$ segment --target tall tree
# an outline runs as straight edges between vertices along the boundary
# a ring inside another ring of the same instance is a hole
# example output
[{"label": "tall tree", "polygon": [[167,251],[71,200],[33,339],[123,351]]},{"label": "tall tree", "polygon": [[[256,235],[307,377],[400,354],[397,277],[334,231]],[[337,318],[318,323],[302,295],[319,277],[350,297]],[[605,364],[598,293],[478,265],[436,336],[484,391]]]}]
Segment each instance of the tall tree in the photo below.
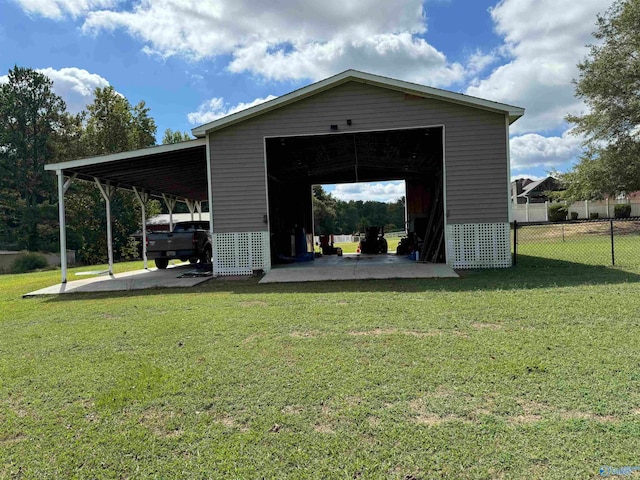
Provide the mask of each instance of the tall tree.
[{"label": "tall tree", "polygon": [[173,144],[191,140],[193,138],[186,132],[182,133],[179,131],[173,131],[169,128],[167,128],[164,133],[162,144]]},{"label": "tall tree", "polygon": [[640,190],[640,85],[640,0],[617,0],[607,12],[597,17],[597,29],[593,34],[597,42],[590,46],[589,56],[579,66],[579,77],[575,82],[575,94],[589,106],[589,112],[581,116],[568,116],[568,120],[575,124],[575,132],[585,136],[587,150],[573,170],[562,177],[570,197],[592,198]]},{"label": "tall tree", "polygon": [[317,234],[328,234],[335,233],[336,207],[336,200],[331,194],[327,193],[321,185],[314,185],[312,188],[313,195],[312,199],[314,220],[314,229]]},{"label": "tall tree", "polygon": [[[103,88],[95,88],[93,102],[87,106],[86,125],[79,144],[85,157],[119,152],[152,146],[155,142],[156,125],[143,101],[132,107],[129,101],[111,86]],[[70,192],[67,204],[69,216],[70,245],[78,249],[80,258],[89,264],[105,261],[107,254],[105,231],[106,217],[103,200],[96,186],[78,182]],[[140,228],[140,205],[132,192],[118,190],[111,204],[113,224],[113,234],[114,250],[117,258],[127,257],[130,251],[129,236]],[[148,215],[159,211],[158,201],[150,201],[148,205]]]},{"label": "tall tree", "polygon": [[130,148],[139,149],[155,145],[155,136],[157,128],[154,119],[148,115],[150,110],[143,101],[141,101],[131,109],[131,131]]},{"label": "tall tree", "polygon": [[17,248],[39,249],[51,231],[49,217],[55,200],[51,198],[54,191],[54,179],[48,172],[44,173],[44,165],[56,160],[56,142],[59,138],[66,108],[64,101],[52,91],[52,80],[32,69],[15,66],[8,74],[8,81],[0,86],[0,196],[3,200],[0,204],[0,240],[13,242]]},{"label": "tall tree", "polygon": [[88,117],[85,131],[88,153],[92,155],[97,155],[122,152],[128,150],[132,143],[133,134],[131,130],[133,119],[130,102],[111,86],[102,88],[95,88],[94,93],[94,102],[87,106]]}]

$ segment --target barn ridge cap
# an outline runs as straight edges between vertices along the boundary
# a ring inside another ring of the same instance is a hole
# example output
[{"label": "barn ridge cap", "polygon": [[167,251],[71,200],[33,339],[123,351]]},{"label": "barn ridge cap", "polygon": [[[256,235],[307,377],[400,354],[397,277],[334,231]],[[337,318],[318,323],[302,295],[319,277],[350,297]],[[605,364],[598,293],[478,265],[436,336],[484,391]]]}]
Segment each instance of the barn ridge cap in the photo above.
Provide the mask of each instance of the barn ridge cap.
[{"label": "barn ridge cap", "polygon": [[360,71],[351,69],[301,88],[268,101],[215,120],[192,129],[192,134],[198,138],[205,137],[208,132],[212,132],[260,115],[296,102],[346,83],[353,81],[403,92],[407,94],[449,102],[509,115],[509,124],[513,123],[524,114],[524,108],[497,102],[464,94]]}]

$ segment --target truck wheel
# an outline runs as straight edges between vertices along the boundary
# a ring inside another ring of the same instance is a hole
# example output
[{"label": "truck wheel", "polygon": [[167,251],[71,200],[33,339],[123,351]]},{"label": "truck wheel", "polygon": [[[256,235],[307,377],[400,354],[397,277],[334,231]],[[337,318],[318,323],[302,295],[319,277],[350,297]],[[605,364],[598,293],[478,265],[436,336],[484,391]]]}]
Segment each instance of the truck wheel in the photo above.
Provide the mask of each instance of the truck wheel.
[{"label": "truck wheel", "polygon": [[206,247],[203,255],[199,261],[203,264],[211,264],[212,262],[212,251],[210,246],[209,246],[207,247]]},{"label": "truck wheel", "polygon": [[196,257],[193,258],[189,258],[188,260],[190,264],[194,264],[198,262],[198,258],[194,258]]},{"label": "truck wheel", "polygon": [[159,258],[155,259],[155,264],[158,269],[166,269],[168,265],[169,260],[166,258]]}]

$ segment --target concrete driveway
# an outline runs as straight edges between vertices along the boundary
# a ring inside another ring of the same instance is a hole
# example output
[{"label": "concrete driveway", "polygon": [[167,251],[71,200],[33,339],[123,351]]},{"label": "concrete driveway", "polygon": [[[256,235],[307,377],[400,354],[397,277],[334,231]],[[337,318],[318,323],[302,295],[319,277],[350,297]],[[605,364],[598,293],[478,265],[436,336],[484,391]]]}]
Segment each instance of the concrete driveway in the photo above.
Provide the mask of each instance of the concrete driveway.
[{"label": "concrete driveway", "polygon": [[195,268],[190,264],[173,265],[164,270],[153,268],[146,270],[138,270],[111,275],[105,274],[88,278],[76,277],[81,279],[70,281],[25,294],[24,297],[43,295],[49,295],[84,292],[124,291],[154,288],[182,288],[191,287],[213,278],[211,275],[203,277],[203,271]]},{"label": "concrete driveway", "polygon": [[410,260],[406,257],[393,254],[370,255],[366,254],[346,254],[342,257],[335,255],[323,256],[312,261],[275,266],[261,279],[260,283],[279,283],[319,281],[354,280],[375,279],[412,278],[459,278],[452,268],[445,264],[423,263]]}]

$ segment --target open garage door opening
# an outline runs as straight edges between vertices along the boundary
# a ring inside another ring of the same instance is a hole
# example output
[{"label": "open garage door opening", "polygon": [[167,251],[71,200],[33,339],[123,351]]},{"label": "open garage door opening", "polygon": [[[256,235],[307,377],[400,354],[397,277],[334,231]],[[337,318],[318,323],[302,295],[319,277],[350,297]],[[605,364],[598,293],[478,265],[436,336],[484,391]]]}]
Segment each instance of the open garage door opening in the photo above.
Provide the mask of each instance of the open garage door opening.
[{"label": "open garage door opening", "polygon": [[313,237],[314,227],[312,186],[317,185],[404,180],[406,187],[406,218],[407,242],[421,261],[445,263],[444,219],[445,220],[443,126],[303,136],[282,136],[265,139],[269,206],[269,227],[273,262],[313,258]]},{"label": "open garage door opening", "polygon": [[345,253],[355,253],[360,242],[368,232],[371,242],[365,242],[363,253],[395,253],[399,239],[406,236],[406,185],[404,180],[367,182],[325,185],[316,185],[312,186],[313,198],[314,228],[316,250],[325,255],[339,253],[338,247]]}]

